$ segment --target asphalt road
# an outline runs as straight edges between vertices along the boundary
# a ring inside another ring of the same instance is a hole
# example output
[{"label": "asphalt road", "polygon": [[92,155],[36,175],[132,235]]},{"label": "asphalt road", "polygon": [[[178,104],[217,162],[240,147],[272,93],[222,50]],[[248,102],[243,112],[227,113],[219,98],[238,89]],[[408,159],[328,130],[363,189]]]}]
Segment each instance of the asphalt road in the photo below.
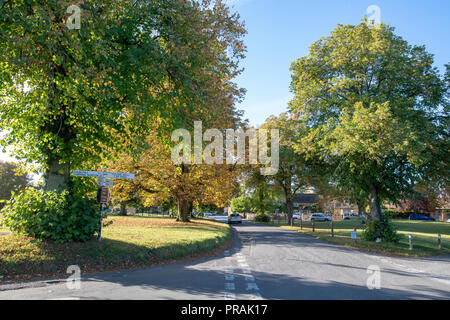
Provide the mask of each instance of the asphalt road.
[{"label": "asphalt road", "polygon": [[[234,226],[235,241],[232,248],[214,257],[140,270],[107,273],[91,276],[81,275],[81,289],[68,289],[65,281],[57,282],[35,282],[19,285],[22,288],[0,285],[0,299],[185,299],[189,300],[206,299],[400,299],[450,299],[450,255],[428,258],[394,258],[371,254],[330,244],[292,231],[244,222],[243,224]],[[224,221],[225,217],[214,217]]]}]

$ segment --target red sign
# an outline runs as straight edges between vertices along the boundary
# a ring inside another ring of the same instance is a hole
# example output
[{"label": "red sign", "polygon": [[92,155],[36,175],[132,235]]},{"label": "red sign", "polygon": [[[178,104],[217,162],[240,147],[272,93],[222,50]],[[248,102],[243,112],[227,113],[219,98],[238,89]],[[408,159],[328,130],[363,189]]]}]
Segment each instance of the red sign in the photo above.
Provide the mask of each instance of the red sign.
[{"label": "red sign", "polygon": [[109,190],[108,188],[101,188],[100,203],[106,204],[109,200],[110,195]]}]

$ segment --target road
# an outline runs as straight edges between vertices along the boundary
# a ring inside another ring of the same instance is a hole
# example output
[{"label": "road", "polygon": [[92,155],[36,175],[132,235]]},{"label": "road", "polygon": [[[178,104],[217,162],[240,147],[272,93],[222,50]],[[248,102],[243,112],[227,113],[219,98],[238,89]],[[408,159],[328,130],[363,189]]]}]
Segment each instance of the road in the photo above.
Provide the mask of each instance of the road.
[{"label": "road", "polygon": [[[25,284],[22,288],[14,289],[0,285],[0,299],[185,299],[189,300],[220,299],[416,299],[450,299],[450,255],[428,258],[395,258],[361,252],[350,248],[346,248],[331,244],[294,232],[278,228],[244,222],[242,225],[233,226],[235,239],[232,248],[216,256],[188,262],[184,262],[132,271],[113,272],[88,276],[82,274],[81,289],[69,290],[64,282],[36,282]],[[225,217],[214,217],[215,219],[224,221]]]}]

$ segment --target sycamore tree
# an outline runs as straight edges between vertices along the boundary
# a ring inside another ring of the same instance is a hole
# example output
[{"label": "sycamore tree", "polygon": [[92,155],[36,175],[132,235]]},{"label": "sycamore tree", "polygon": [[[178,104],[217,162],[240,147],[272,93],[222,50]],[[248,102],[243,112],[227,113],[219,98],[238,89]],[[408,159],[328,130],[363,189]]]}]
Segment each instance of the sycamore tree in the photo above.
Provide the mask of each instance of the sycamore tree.
[{"label": "sycamore tree", "polygon": [[216,99],[214,86],[232,88],[231,100],[241,93],[231,81],[239,72],[238,63],[244,49],[241,38],[245,32],[237,14],[232,14],[223,2],[176,0],[126,0],[84,1],[78,3],[80,24],[79,28],[69,28],[73,21],[67,21],[72,12],[67,13],[70,2],[56,0],[4,1],[0,3],[0,51],[2,58],[0,65],[0,131],[6,132],[1,141],[2,146],[13,146],[13,155],[27,163],[37,164],[44,173],[45,190],[70,189],[70,170],[89,168],[122,148],[124,139],[132,139],[134,149],[143,143],[148,132],[150,119],[162,118],[161,129],[169,130],[177,124],[184,123],[184,116],[207,113]]},{"label": "sycamore tree", "polygon": [[[12,146],[12,154],[24,164],[34,164],[44,175],[44,190],[29,190],[7,206],[10,225],[19,225],[16,221],[28,220],[15,231],[28,235],[65,241],[90,239],[98,226],[98,210],[93,200],[86,197],[85,190],[89,182],[80,183],[70,175],[72,169],[93,169],[123,154],[130,155],[133,160],[148,148],[146,137],[156,128],[164,144],[169,142],[162,138],[176,127],[183,127],[193,119],[208,121],[220,115],[229,120],[239,116],[232,106],[244,94],[232,80],[241,72],[239,61],[243,58],[245,49],[242,40],[245,31],[238,14],[232,13],[222,1],[166,0],[132,0],[79,1],[75,8],[65,1],[55,0],[44,1],[36,0],[18,1],[0,0],[0,117],[1,147]],[[58,214],[59,223],[62,227],[55,230],[53,218],[55,208],[62,208],[66,214]],[[89,214],[89,227],[80,228]],[[39,229],[33,221],[36,216],[39,220]],[[36,203],[37,209],[28,206],[32,202]],[[158,128],[152,127],[157,120]]]},{"label": "sycamore tree", "polygon": [[[299,59],[292,64],[292,80],[291,89],[295,95],[290,104],[290,110],[300,126],[308,128],[308,134],[295,145],[299,151],[307,151],[333,164],[333,175],[339,185],[351,188],[356,195],[358,189],[369,198],[371,217],[376,221],[382,220],[382,200],[396,201],[411,191],[411,182],[419,179],[423,173],[436,164],[436,158],[442,158],[433,152],[434,142],[449,139],[437,133],[442,131],[442,112],[449,112],[443,106],[446,86],[433,64],[433,55],[428,53],[423,46],[412,46],[394,33],[394,28],[384,24],[370,27],[364,19],[359,25],[340,25],[327,36],[314,43],[310,48],[308,55]],[[383,223],[378,223],[377,236],[382,235]]]},{"label": "sycamore tree", "polygon": [[238,185],[237,180],[238,171],[236,167],[224,164],[218,165],[199,164],[195,165],[176,164],[172,161],[170,147],[161,142],[155,133],[147,138],[148,143],[151,147],[141,153],[138,159],[125,154],[119,159],[108,164],[111,170],[136,172],[136,179],[131,181],[121,181],[115,184],[112,194],[118,199],[125,200],[136,199],[145,206],[156,206],[168,201],[174,202],[178,208],[178,220],[184,222],[189,221],[193,207],[210,204],[219,207],[225,207],[228,203]]}]

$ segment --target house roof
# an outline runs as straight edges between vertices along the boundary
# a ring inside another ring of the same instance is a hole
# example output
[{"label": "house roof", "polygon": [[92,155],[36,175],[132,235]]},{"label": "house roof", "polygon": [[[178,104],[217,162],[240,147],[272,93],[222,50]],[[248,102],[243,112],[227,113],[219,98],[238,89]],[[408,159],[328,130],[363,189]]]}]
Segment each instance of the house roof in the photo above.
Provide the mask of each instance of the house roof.
[{"label": "house roof", "polygon": [[294,202],[301,204],[313,204],[318,203],[318,198],[317,194],[310,194],[302,193],[296,195]]}]

